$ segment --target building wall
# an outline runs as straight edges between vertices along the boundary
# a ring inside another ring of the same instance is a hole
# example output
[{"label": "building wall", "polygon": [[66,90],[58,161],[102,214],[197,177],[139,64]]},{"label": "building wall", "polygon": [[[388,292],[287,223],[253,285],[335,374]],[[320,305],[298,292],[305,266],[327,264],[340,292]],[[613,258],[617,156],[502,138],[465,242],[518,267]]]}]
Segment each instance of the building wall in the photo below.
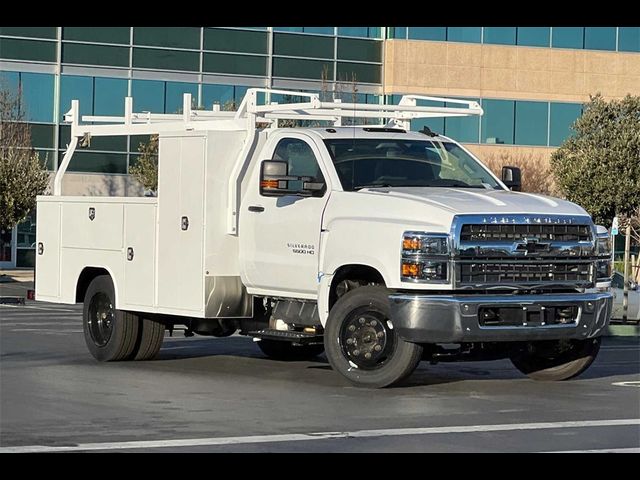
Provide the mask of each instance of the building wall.
[{"label": "building wall", "polygon": [[640,94],[640,55],[634,53],[480,44],[411,40],[387,40],[385,44],[385,61],[384,90],[386,94],[409,92],[420,94],[432,94],[465,97],[495,98],[571,102],[587,102],[590,95],[600,92],[607,98],[620,98],[629,93]]}]

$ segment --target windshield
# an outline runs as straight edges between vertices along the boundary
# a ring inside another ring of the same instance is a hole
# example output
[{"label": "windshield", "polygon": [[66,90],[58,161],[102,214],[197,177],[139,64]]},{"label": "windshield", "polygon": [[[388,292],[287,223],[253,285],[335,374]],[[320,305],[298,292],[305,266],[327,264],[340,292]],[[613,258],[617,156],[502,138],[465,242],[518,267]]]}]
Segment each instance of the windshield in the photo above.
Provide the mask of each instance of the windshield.
[{"label": "windshield", "polygon": [[330,153],[344,190],[353,191],[369,187],[446,187],[500,189],[498,182],[474,159],[455,143],[436,140],[378,139],[326,139],[325,143]]}]

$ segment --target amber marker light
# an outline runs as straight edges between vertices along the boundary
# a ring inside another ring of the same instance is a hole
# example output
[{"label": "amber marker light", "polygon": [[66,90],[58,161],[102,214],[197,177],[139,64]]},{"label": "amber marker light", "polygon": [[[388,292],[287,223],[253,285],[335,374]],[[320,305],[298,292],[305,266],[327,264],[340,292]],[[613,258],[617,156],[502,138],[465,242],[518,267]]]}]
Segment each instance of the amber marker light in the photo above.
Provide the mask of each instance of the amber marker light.
[{"label": "amber marker light", "polygon": [[264,188],[268,188],[277,189],[279,185],[278,180],[265,180],[261,181],[261,187]]},{"label": "amber marker light", "polygon": [[403,242],[403,250],[412,250],[416,251],[421,249],[421,243],[420,238],[414,237],[404,237]]},{"label": "amber marker light", "polygon": [[403,263],[402,266],[402,276],[405,277],[416,277],[414,278],[420,277],[421,273],[421,271],[420,273],[421,268],[420,264],[410,263]]}]

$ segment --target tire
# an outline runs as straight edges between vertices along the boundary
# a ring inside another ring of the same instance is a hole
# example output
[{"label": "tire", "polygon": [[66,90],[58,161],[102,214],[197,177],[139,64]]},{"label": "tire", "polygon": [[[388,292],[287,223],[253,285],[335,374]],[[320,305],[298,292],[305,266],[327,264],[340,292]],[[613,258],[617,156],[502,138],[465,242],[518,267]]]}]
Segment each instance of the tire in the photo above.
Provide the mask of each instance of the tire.
[{"label": "tire", "polygon": [[325,350],[332,368],[341,374],[357,387],[380,388],[389,386],[401,381],[410,375],[421,361],[423,346],[405,341],[396,335],[389,320],[390,312],[387,289],[379,286],[363,286],[350,291],[340,297],[331,310],[325,328]]},{"label": "tire", "polygon": [[524,374],[535,380],[544,381],[558,381],[567,380],[582,374],[593,362],[598,354],[601,342],[600,338],[593,339],[547,342],[534,342],[529,344],[526,350],[512,356],[511,360],[514,366]]},{"label": "tire", "polygon": [[133,360],[138,361],[151,360],[157,355],[163,343],[165,332],[165,325],[160,322],[145,318],[139,317],[138,339],[131,355]]},{"label": "tire", "polygon": [[264,339],[257,342],[258,346],[265,355],[271,359],[283,361],[296,361],[311,360],[324,352],[324,346],[319,344],[310,345],[294,346],[291,342],[265,339]]},{"label": "tire", "polygon": [[102,275],[93,279],[89,285],[84,298],[83,317],[83,326],[85,341],[90,352],[96,360],[104,362],[124,360],[129,359],[134,349],[138,336],[139,321],[137,316],[131,313],[115,309],[115,292],[111,278],[107,275]]}]

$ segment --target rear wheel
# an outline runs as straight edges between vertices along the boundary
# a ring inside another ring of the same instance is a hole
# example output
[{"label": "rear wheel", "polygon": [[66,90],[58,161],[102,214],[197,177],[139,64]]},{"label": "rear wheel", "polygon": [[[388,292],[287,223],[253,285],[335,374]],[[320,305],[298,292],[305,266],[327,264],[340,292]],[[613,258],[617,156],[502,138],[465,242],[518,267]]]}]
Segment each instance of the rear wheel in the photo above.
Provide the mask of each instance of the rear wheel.
[{"label": "rear wheel", "polygon": [[511,361],[517,369],[534,380],[547,381],[562,381],[578,376],[590,366],[597,356],[601,342],[601,338],[592,338],[594,339],[530,342],[524,350],[512,356]]},{"label": "rear wheel", "polygon": [[324,352],[324,345],[293,345],[292,342],[264,339],[257,342],[258,346],[267,357],[277,360],[288,361],[295,361],[310,360]]},{"label": "rear wheel", "polygon": [[132,353],[132,359],[137,361],[142,360],[149,360],[154,358],[158,353],[162,345],[164,339],[165,327],[163,323],[153,320],[141,317],[139,317],[139,328],[138,341]]},{"label": "rear wheel", "polygon": [[325,329],[325,347],[328,359],[332,367],[357,386],[376,388],[386,387],[402,380],[411,374],[421,360],[423,350],[422,346],[405,341],[395,334],[391,320],[387,289],[379,286],[364,286],[345,293],[335,304],[330,312]]},{"label": "rear wheel", "polygon": [[107,275],[102,275],[93,279],[86,292],[84,300],[83,317],[83,326],[85,341],[91,354],[99,361],[115,361],[128,359],[135,347],[138,334],[138,317],[131,313],[115,309],[115,292],[111,278]]}]

